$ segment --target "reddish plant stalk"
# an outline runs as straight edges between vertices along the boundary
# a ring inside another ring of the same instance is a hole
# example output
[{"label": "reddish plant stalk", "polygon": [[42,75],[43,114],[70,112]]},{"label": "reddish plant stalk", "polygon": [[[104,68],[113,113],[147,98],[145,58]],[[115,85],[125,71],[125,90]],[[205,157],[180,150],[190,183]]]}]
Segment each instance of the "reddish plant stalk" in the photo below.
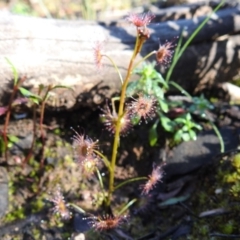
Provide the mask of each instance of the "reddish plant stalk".
[{"label": "reddish plant stalk", "polygon": [[9,103],[7,109],[6,117],[5,120],[3,132],[3,137],[5,148],[5,153],[4,151],[5,158],[6,163],[8,159],[7,149],[8,151],[8,144],[7,131],[11,114],[12,106],[13,101],[21,83],[24,81],[25,81],[26,77],[24,76],[18,81],[17,82],[13,87],[13,89],[12,93],[10,97]]},{"label": "reddish plant stalk", "polygon": [[39,121],[40,127],[40,132],[42,143],[42,150],[40,163],[40,167],[42,168],[44,164],[44,159],[45,145],[46,141],[45,143],[45,133],[43,128],[43,124],[45,109],[46,102],[48,95],[48,94],[52,88],[52,87],[53,86],[49,85],[45,95],[43,98],[41,106],[40,119],[40,123]]},{"label": "reddish plant stalk", "polygon": [[[40,118],[39,123],[40,132],[42,143],[42,149],[41,154],[40,167],[42,168],[44,164],[44,159],[45,145],[46,141],[45,143],[45,134],[43,129],[43,125],[44,115],[45,111],[46,101],[48,97],[49,92],[52,90],[52,85],[49,85],[43,98],[42,99],[40,114]],[[41,93],[42,88],[40,86],[38,94],[39,96]]]},{"label": "reddish plant stalk", "polygon": [[36,124],[36,106],[34,103],[33,108],[33,139],[31,145],[31,147],[29,151],[27,156],[25,158],[23,162],[22,167],[24,168],[27,163],[28,163],[30,159],[33,154],[33,150],[35,145],[36,135],[36,129],[37,131]]}]

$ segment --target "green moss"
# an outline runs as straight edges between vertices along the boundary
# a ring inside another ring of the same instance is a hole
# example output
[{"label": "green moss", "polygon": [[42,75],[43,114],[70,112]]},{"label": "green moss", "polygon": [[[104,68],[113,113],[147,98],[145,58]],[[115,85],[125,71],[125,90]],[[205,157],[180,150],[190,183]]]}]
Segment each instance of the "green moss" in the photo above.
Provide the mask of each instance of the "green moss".
[{"label": "green moss", "polygon": [[35,228],[33,228],[32,233],[32,234],[34,237],[34,239],[42,239],[41,236],[42,238],[41,234],[41,231],[39,229]]},{"label": "green moss", "polygon": [[240,154],[236,154],[231,162],[232,166],[232,171],[226,174],[224,178],[225,182],[229,183],[231,184],[230,191],[234,197],[239,197],[240,191]]},{"label": "green moss", "polygon": [[31,202],[31,211],[34,213],[38,212],[45,206],[44,199],[43,197],[40,197],[36,199],[36,201]]},{"label": "green moss", "polygon": [[54,130],[54,134],[59,135],[61,135],[62,132],[61,129],[57,128],[55,129]]},{"label": "green moss", "polygon": [[13,211],[11,211],[7,214],[6,215],[4,219],[5,222],[10,222],[14,221],[18,219],[22,219],[26,218],[25,211],[25,210],[22,206],[20,207],[14,207],[16,208],[11,210]]},{"label": "green moss", "polygon": [[56,146],[58,147],[62,147],[63,145],[63,141],[59,140],[57,141],[56,142]]},{"label": "green moss", "polygon": [[225,234],[232,234],[235,228],[236,228],[235,224],[233,220],[231,220],[221,226],[221,230],[222,230],[221,232]]}]

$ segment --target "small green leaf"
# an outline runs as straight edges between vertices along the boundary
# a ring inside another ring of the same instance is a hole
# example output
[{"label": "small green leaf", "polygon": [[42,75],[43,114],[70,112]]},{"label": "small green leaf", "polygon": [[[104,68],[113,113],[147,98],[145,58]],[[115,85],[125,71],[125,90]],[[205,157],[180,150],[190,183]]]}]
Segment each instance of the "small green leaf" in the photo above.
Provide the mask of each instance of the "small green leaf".
[{"label": "small green leaf", "polygon": [[195,128],[199,129],[197,130],[202,130],[202,126],[198,124],[195,124]]},{"label": "small green leaf", "polygon": [[160,73],[157,72],[157,78],[155,79],[156,81],[157,82],[162,84],[165,89],[168,89],[169,87],[167,83]]},{"label": "small green leaf", "polygon": [[191,140],[191,138],[189,134],[190,133],[183,133],[182,136],[183,141],[187,142],[187,141]]},{"label": "small green leaf", "polygon": [[33,101],[35,104],[39,105],[39,99],[32,96],[28,98]]},{"label": "small green leaf", "polygon": [[181,130],[177,131],[174,135],[174,142],[178,142],[177,143],[181,142],[182,136],[182,131]]},{"label": "small green leaf", "polygon": [[26,97],[33,97],[38,99],[41,100],[41,97],[35,94],[34,94],[28,90],[22,87],[19,88],[19,89],[22,95]]},{"label": "small green leaf", "polygon": [[18,74],[17,70],[11,61],[7,58],[5,58],[8,63],[11,67],[14,77],[14,86],[16,86],[18,79]]},{"label": "small green leaf", "polygon": [[195,131],[191,130],[189,130],[189,134],[191,139],[195,141],[197,140],[197,136]]},{"label": "small green leaf", "polygon": [[174,125],[172,121],[170,119],[163,115],[160,116],[161,123],[164,129],[169,132],[173,132],[174,130]]},{"label": "small green leaf", "polygon": [[136,92],[137,87],[138,83],[138,81],[131,81],[133,82],[129,82],[127,88],[126,92],[126,96],[129,97],[133,96]]},{"label": "small green leaf", "polygon": [[158,139],[157,128],[159,121],[160,120],[157,120],[150,129],[149,132],[149,142],[150,146],[155,146],[157,142]]},{"label": "small green leaf", "polygon": [[164,113],[168,112],[169,108],[169,107],[168,103],[164,100],[159,100],[159,104],[163,112],[166,112]]},{"label": "small green leaf", "polygon": [[164,99],[164,94],[163,90],[159,87],[154,87],[153,90],[156,97],[160,100]]},{"label": "small green leaf", "polygon": [[152,79],[148,78],[150,79],[147,79],[145,86],[145,93],[147,94],[151,94],[153,88],[152,84],[153,86],[152,82],[153,84]]},{"label": "small green leaf", "polygon": [[189,113],[186,114],[186,118],[189,122],[192,118],[191,117],[191,114]]},{"label": "small green leaf", "polygon": [[174,118],[174,122],[178,123],[179,124],[186,124],[186,122],[185,115],[182,115],[182,116],[175,119]]},{"label": "small green leaf", "polygon": [[19,138],[13,135],[8,135],[8,137],[9,141],[13,143],[17,143],[19,140]]}]

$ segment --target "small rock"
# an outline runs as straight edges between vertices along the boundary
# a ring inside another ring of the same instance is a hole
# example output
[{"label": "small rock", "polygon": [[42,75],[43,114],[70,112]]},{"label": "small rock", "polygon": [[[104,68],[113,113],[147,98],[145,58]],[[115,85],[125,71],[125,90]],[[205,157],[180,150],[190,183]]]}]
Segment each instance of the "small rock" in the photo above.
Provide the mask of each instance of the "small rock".
[{"label": "small rock", "polygon": [[73,237],[74,240],[85,240],[85,235],[82,233],[79,234]]},{"label": "small rock", "polygon": [[[211,163],[214,157],[220,153],[220,145],[219,140],[214,131],[213,130],[209,131],[205,131],[199,134],[196,141],[183,142],[171,150],[166,156],[166,166],[164,167],[166,174],[167,179],[171,178],[172,176],[181,175],[187,174],[207,164]],[[225,127],[219,130],[222,136],[224,143],[225,147],[225,151],[229,151],[229,150],[237,148],[239,141],[239,135],[238,131],[234,128],[230,127]]]},{"label": "small rock", "polygon": [[229,94],[230,98],[231,101],[235,102],[239,102],[240,100],[240,87],[237,86],[231,83],[227,82],[226,82],[222,84],[222,88]]}]

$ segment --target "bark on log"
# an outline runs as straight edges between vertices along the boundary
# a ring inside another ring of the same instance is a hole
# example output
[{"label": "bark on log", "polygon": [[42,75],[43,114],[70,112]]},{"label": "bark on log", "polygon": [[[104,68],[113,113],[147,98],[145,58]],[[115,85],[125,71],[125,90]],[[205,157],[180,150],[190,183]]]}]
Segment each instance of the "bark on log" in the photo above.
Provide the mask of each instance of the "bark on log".
[{"label": "bark on log", "polygon": [[[206,15],[211,13],[216,6],[220,3],[220,0],[190,0],[184,1],[184,4],[177,3],[176,0],[173,0],[172,4],[169,0],[164,2],[163,1],[158,3],[159,7],[158,8],[154,8],[153,6],[149,8],[156,16],[154,20],[155,22],[158,21],[176,20],[181,19],[189,19]],[[232,8],[238,6],[239,3],[238,0],[226,0],[221,9]],[[162,8],[162,7],[167,6],[166,5],[171,7],[166,8]]]},{"label": "bark on log", "polygon": [[[74,87],[75,94],[68,90],[61,90],[54,100],[56,105],[72,108],[78,101],[80,105],[102,102],[105,98],[110,96],[120,88],[120,81],[113,67],[105,60],[105,66],[102,72],[97,72],[93,62],[93,50],[94,42],[106,38],[105,52],[114,59],[121,72],[125,76],[128,62],[134,46],[135,28],[127,23],[107,24],[85,21],[70,21],[17,16],[0,13],[0,78],[1,84],[0,97],[2,97],[13,77],[11,68],[6,61],[5,56],[14,64],[20,76],[27,76],[26,85],[36,89],[39,84],[60,84]],[[174,71],[172,78],[188,91],[193,91],[207,85],[226,81],[239,77],[240,63],[239,58],[240,36],[236,34],[240,31],[240,9],[237,7],[219,10],[196,37],[181,58]],[[180,35],[184,28],[184,42],[201,23],[205,17],[198,18],[164,22],[150,25],[151,36],[144,46],[140,58],[150,51],[158,49],[160,37],[162,44],[166,39],[171,40]]]}]

